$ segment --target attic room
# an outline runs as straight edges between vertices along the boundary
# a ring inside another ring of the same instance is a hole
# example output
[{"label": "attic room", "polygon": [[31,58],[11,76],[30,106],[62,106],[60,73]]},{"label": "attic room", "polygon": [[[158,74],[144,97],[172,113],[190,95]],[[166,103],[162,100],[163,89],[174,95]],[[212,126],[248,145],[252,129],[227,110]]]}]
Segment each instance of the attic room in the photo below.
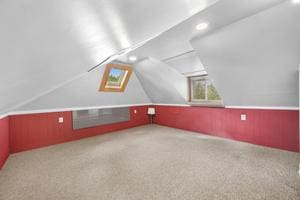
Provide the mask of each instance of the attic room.
[{"label": "attic room", "polygon": [[0,5],[0,191],[0,200],[93,200],[97,199],[114,200],[152,200],[247,199],[293,200],[300,199],[299,75],[300,63],[300,0],[95,0],[56,0],[48,1],[26,0],[21,1],[1,0]]}]

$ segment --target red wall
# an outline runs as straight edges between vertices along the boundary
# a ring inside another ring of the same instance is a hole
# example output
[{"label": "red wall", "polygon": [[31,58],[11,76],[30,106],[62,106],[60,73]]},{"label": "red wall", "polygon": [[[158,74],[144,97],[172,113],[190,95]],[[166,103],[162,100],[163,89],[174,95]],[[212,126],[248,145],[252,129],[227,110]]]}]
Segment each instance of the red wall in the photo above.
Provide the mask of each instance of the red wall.
[{"label": "red wall", "polygon": [[[148,106],[139,106],[135,107],[131,107],[131,120],[127,122],[124,122],[107,125],[97,126],[99,127],[88,128],[77,130],[73,130],[72,125],[72,112],[57,112],[53,113],[33,114],[24,115],[10,116],[10,121],[9,125],[10,131],[10,148],[11,153],[13,153],[36,148],[60,143],[70,141],[114,131],[128,128],[149,123],[147,114],[147,110]],[[64,123],[58,123],[58,117],[64,117]],[[136,115],[134,112],[135,108],[137,111]]]},{"label": "red wall", "polygon": [[10,150],[9,147],[9,128],[8,130],[9,122],[8,117],[1,119],[0,120],[0,169],[2,168],[5,162],[9,155]]},{"label": "red wall", "polygon": [[[278,110],[243,109],[212,108],[196,107],[158,106],[155,106],[157,114],[155,118],[155,123],[168,126],[202,133],[231,139],[270,147],[297,152],[299,151],[299,115],[298,111]],[[239,120],[242,113],[247,115],[247,120],[243,121]]]},{"label": "red wall", "polygon": [[[298,152],[299,146],[299,121],[298,111],[276,110],[235,109],[215,108],[193,107],[159,106],[155,106],[157,114],[155,118],[155,123],[168,126],[212,135],[250,143]],[[132,127],[149,123],[147,113],[148,106],[139,106],[135,107],[131,107],[131,121],[77,130],[73,130],[72,125],[72,116],[71,112],[61,112],[37,114],[18,115],[0,120],[0,170],[9,154],[46,146],[74,140]],[[242,113],[247,115],[247,121],[240,121],[240,115]],[[58,123],[58,117],[64,117],[64,123]],[[133,114],[136,108],[138,114]]]}]

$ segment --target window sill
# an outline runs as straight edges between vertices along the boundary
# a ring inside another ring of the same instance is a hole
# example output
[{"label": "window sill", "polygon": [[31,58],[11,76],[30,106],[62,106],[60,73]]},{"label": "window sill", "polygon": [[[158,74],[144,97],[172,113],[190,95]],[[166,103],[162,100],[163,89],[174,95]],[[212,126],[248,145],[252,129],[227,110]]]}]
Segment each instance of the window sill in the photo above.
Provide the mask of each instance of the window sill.
[{"label": "window sill", "polygon": [[223,108],[225,107],[223,103],[219,102],[189,102],[187,103],[191,106],[204,107],[212,107],[219,108]]}]

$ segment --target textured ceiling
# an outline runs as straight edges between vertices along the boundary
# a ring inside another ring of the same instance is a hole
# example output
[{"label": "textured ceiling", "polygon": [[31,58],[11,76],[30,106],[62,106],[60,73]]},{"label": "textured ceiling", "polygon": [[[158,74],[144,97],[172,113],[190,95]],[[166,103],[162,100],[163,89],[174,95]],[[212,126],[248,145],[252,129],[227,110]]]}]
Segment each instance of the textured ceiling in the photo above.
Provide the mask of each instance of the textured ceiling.
[{"label": "textured ceiling", "polygon": [[[195,37],[203,37],[217,30],[230,24],[269,8],[282,2],[287,1],[285,0],[238,0],[221,0],[202,11],[198,13],[186,20],[173,27],[159,36],[148,42],[144,45],[137,49],[129,53],[129,55],[136,55],[140,58],[151,57],[162,61],[181,54],[194,50],[189,41]],[[204,31],[199,31],[195,29],[195,26],[201,22],[205,22],[209,23],[208,29]]]},{"label": "textured ceiling", "polygon": [[[203,41],[217,33],[227,35],[221,31],[226,29],[231,25],[264,11],[283,2],[288,2],[291,6],[291,1],[283,0],[189,0],[138,0],[107,0],[67,0],[35,1],[31,0],[21,1],[13,1],[5,0],[0,2],[0,97],[0,114],[19,107],[26,109],[26,104],[34,99],[45,106],[54,107],[49,100],[46,105],[39,101],[43,95],[51,94],[51,98],[55,101],[55,94],[59,94],[60,88],[66,85],[78,85],[76,77],[113,55],[117,55],[121,52],[132,51],[118,59],[123,62],[129,62],[128,57],[135,54],[139,59],[134,64],[138,77],[150,99],[158,103],[162,101],[166,103],[181,103],[185,101],[186,95],[185,83],[175,87],[172,91],[159,91],[159,87],[156,88],[159,76],[155,75],[157,70],[164,67],[163,71],[172,71],[172,78],[164,82],[168,83],[182,79],[182,74],[205,70],[209,71],[214,54],[208,56],[207,52],[210,48],[207,43],[196,45],[195,41]],[[255,34],[255,25],[248,21],[240,28],[248,31],[248,35]],[[209,22],[209,28],[204,31],[195,31],[195,26],[202,22]],[[223,45],[228,40],[221,35],[222,41],[210,40],[212,45]],[[243,43],[245,33],[229,38]],[[71,97],[65,98],[63,94],[58,97],[65,106]],[[232,51],[238,56],[242,47],[237,46]],[[235,105],[246,105],[242,100],[237,100]],[[217,77],[212,70],[212,77],[222,81],[222,77]],[[286,24],[285,28],[288,32],[293,24]],[[280,17],[280,13],[273,16],[273,21]],[[215,57],[216,61],[223,62],[222,57]],[[224,51],[232,47],[224,45],[222,47]],[[266,100],[265,106],[274,105]],[[254,56],[256,52],[255,45],[252,50]],[[169,98],[163,98],[163,94],[168,94]],[[288,105],[281,102],[275,105]],[[272,34],[266,30],[265,35]],[[69,86],[73,91],[77,88]],[[96,103],[90,106],[100,106]],[[270,55],[270,59],[277,54]],[[146,81],[140,77],[147,77]],[[271,21],[266,19],[265,24]],[[247,30],[248,26],[254,28]],[[222,83],[225,88],[227,83]],[[246,104],[251,106],[251,101]],[[279,45],[285,45],[284,41]],[[218,80],[214,80],[219,85]],[[255,105],[260,105],[256,101]],[[172,96],[172,92],[176,97]]]},{"label": "textured ceiling", "polygon": [[100,63],[108,57],[117,53],[122,50],[154,37],[169,29],[173,26],[195,14],[216,1],[214,0],[138,0],[66,0],[37,1],[33,0],[19,1],[3,0],[0,4],[0,71],[0,114],[36,98],[47,91],[57,88],[60,84],[73,78]]},{"label": "textured ceiling", "polygon": [[[156,74],[160,71],[172,82],[178,82],[178,78],[164,73],[167,69],[158,70],[157,66],[163,68],[172,68],[184,75],[195,75],[190,72],[207,71],[221,93],[226,106],[275,106],[292,107],[297,106],[297,74],[295,69],[300,62],[296,60],[300,54],[298,50],[300,39],[298,38],[299,32],[296,25],[299,18],[294,12],[300,8],[299,4],[294,4],[290,1],[274,0],[263,1],[259,0],[222,0],[174,27],[128,54],[137,56],[142,61],[135,63],[135,69],[139,71],[138,76],[145,90],[156,103],[182,103],[185,96],[180,97],[175,89],[169,86],[169,92],[164,86],[169,85]],[[209,23],[208,29],[204,31],[199,31],[194,28],[200,21]],[[261,14],[262,18],[252,18],[255,16],[266,12],[275,13],[269,16]],[[274,7],[282,7],[282,12],[275,12]],[[276,32],[281,32],[281,37],[273,37]],[[269,52],[268,56],[262,59],[261,55],[265,55],[264,51]],[[286,60],[288,53],[294,59]],[[284,24],[280,30],[276,31],[282,22]],[[284,66],[281,62],[289,63],[289,66]],[[242,24],[233,29],[234,24]],[[179,90],[188,91],[186,87]],[[124,56],[123,61],[129,56]],[[256,21],[261,22],[255,25]],[[285,15],[290,12],[290,16]],[[285,19],[281,19],[282,14]],[[248,39],[252,43],[247,43]],[[276,47],[280,51],[275,51]],[[251,18],[255,20],[246,20]]]},{"label": "textured ceiling", "polygon": [[206,36],[193,39],[192,44],[210,76],[214,81],[222,96],[226,106],[248,106],[287,107],[298,108],[298,67],[300,63],[300,26],[299,22],[300,16],[300,4],[291,4],[291,1],[286,1],[278,5],[232,24],[216,31]]}]

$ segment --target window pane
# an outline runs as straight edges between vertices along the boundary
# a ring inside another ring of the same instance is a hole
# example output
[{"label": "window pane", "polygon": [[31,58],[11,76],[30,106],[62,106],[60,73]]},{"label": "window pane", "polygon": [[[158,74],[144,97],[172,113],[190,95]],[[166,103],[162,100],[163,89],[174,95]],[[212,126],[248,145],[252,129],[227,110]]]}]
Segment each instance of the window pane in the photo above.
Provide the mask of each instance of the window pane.
[{"label": "window pane", "polygon": [[218,93],[216,89],[212,84],[210,81],[206,84],[208,84],[207,87],[207,92],[208,100],[221,100],[221,98]]},{"label": "window pane", "polygon": [[123,80],[126,77],[124,76],[126,71],[121,69],[113,68],[111,68],[109,74],[108,80],[106,86],[109,87],[121,87],[121,84]]},{"label": "window pane", "polygon": [[205,100],[205,88],[206,80],[192,80],[192,88],[193,92],[192,95],[193,93],[192,99],[199,100]]}]

